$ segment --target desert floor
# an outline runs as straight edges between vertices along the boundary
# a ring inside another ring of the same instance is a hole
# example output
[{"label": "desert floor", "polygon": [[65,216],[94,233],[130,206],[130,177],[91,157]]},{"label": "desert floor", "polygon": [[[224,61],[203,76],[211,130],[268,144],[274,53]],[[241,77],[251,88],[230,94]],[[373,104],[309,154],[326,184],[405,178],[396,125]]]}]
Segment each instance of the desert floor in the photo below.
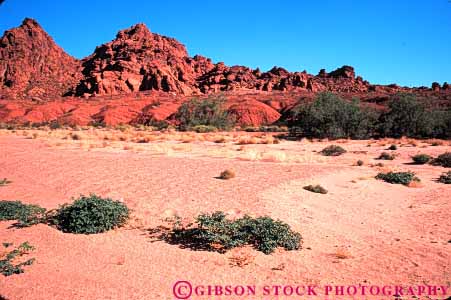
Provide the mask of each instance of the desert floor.
[{"label": "desert floor", "polygon": [[[0,276],[0,295],[5,299],[174,299],[173,284],[184,279],[194,285],[292,285],[444,285],[451,297],[451,186],[436,182],[440,174],[450,169],[436,166],[410,164],[412,155],[424,153],[436,156],[451,149],[449,142],[442,142],[433,147],[431,142],[410,140],[322,141],[275,141],[271,134],[234,133],[194,134],[179,133],[151,134],[91,129],[77,132],[62,130],[47,131],[37,130],[0,131],[0,178],[7,177],[13,183],[0,187],[0,200],[19,200],[52,209],[82,194],[94,193],[124,201],[133,211],[132,220],[124,227],[103,234],[79,235],[64,233],[43,224],[21,229],[11,228],[12,222],[0,222],[0,242],[11,242],[17,245],[26,241],[37,248],[26,256],[37,258],[33,265],[25,267],[25,273],[8,277]],[[168,218],[176,216],[189,221],[202,212],[212,212],[219,210],[237,216],[248,214],[254,216],[266,215],[284,221],[301,234],[303,239],[302,249],[295,251],[279,250],[268,256],[249,247],[237,248],[224,254],[186,249],[155,238],[154,230],[160,226],[168,226]],[[378,172],[389,170],[412,170],[422,181],[415,187],[390,184],[374,179]],[[349,152],[339,157],[324,157],[318,153],[323,147],[337,142]],[[265,297],[258,294],[252,297],[222,296],[193,296],[189,299],[301,299],[301,297]],[[381,161],[374,159],[393,143],[398,145],[397,158],[391,161]],[[306,184],[320,184],[328,190],[328,194],[316,194],[302,189]],[[225,169],[233,169],[237,176],[229,181],[215,178]],[[359,159],[365,163],[362,167],[354,165]],[[307,299],[325,299],[320,296]]]}]

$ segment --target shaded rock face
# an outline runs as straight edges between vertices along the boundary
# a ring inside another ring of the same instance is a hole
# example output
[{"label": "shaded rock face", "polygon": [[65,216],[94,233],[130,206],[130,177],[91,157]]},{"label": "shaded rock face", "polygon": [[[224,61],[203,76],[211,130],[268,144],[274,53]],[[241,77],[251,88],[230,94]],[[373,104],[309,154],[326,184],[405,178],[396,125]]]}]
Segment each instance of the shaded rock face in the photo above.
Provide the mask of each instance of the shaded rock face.
[{"label": "shaded rock face", "polygon": [[37,22],[31,19],[25,19],[19,27],[6,31],[0,41],[0,95],[12,98],[59,96],[62,95],[80,79],[80,75],[77,71],[79,67],[79,62],[74,58],[65,53],[41,27]]}]

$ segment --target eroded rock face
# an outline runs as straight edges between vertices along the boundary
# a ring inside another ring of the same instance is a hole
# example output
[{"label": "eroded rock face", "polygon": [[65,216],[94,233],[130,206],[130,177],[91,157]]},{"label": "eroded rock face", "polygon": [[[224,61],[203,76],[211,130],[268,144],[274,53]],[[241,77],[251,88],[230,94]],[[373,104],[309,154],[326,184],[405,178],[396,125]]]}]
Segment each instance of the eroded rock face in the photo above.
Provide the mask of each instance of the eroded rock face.
[{"label": "eroded rock face", "polygon": [[[138,24],[124,30],[119,31],[114,40],[97,47],[93,54],[80,61],[69,56],[59,47],[54,42],[35,20],[25,19],[22,25],[6,32],[0,41],[0,95],[6,98],[58,97],[64,95],[73,95],[88,98],[92,96],[131,94],[142,91],[157,91],[186,96],[231,91],[301,91],[314,92],[325,91],[351,93],[363,93],[381,90],[395,93],[401,90],[399,86],[373,86],[356,74],[352,66],[344,66],[328,73],[323,69],[315,76],[304,72],[290,72],[277,66],[266,72],[242,66],[228,66],[221,62],[215,64],[208,58],[198,55],[190,58],[185,47],[175,39],[153,33],[143,24]],[[436,91],[441,87],[434,86]]]},{"label": "eroded rock face", "polygon": [[61,96],[73,86],[80,78],[81,73],[78,73],[79,63],[76,59],[65,53],[42,28],[35,20],[26,18],[19,27],[6,31],[0,41],[0,96],[11,98],[20,98],[43,97]]},{"label": "eroded rock face", "polygon": [[178,94],[188,95],[197,93],[196,82],[196,77],[212,68],[212,62],[200,56],[189,58],[185,47],[174,39],[152,33],[144,24],[138,24],[130,28],[120,31],[114,40],[98,47],[92,55],[83,60],[83,78],[75,89],[75,94],[79,96],[86,94],[111,95],[149,90],[154,90],[166,92],[174,92]]}]

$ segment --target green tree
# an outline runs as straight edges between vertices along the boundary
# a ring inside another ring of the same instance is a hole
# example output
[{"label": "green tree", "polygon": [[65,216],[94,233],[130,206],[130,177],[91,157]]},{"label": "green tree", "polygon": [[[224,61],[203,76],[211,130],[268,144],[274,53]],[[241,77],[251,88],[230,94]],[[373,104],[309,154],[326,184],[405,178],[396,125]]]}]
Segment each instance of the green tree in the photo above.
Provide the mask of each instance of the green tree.
[{"label": "green tree", "polygon": [[290,123],[292,128],[292,132],[296,132],[302,136],[322,138],[330,138],[334,139],[341,138],[351,138],[360,139],[369,137],[373,135],[377,116],[376,112],[369,109],[361,108],[358,99],[351,101],[347,101],[332,93],[328,92],[324,92],[318,94],[313,103],[302,106],[295,111],[293,119]]}]

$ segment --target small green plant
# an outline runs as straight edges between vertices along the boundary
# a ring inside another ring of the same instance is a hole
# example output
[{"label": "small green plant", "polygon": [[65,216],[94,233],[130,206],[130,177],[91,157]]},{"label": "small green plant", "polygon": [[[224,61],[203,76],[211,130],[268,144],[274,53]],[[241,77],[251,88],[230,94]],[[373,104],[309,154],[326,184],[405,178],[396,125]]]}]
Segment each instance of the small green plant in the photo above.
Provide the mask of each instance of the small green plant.
[{"label": "small green plant", "polygon": [[439,179],[437,180],[440,182],[446,184],[451,184],[451,171],[447,171],[449,172],[446,172],[440,175]]},{"label": "small green plant", "polygon": [[389,183],[394,184],[400,184],[407,185],[412,181],[420,181],[420,179],[415,176],[415,173],[408,171],[410,172],[397,172],[379,173],[376,177],[376,179],[383,180]]},{"label": "small green plant", "polygon": [[222,172],[221,173],[219,177],[221,179],[222,179],[226,180],[231,179],[235,177],[235,172],[232,170],[228,169]]},{"label": "small green plant", "polygon": [[451,152],[446,152],[444,153],[439,155],[437,158],[433,159],[431,163],[434,165],[442,166],[444,167],[451,168]]},{"label": "small green plant", "polygon": [[378,158],[376,159],[383,160],[394,160],[396,155],[392,154],[386,152],[382,152]]},{"label": "small green plant", "polygon": [[1,179],[0,182],[0,187],[3,186],[5,186],[13,182],[11,181],[6,178],[3,179]]},{"label": "small green plant", "polygon": [[293,232],[287,224],[269,217],[262,217],[254,218],[247,216],[234,220],[226,219],[226,215],[222,212],[216,212],[211,214],[202,214],[197,217],[195,224],[191,224],[189,228],[175,227],[171,233],[166,237],[167,241],[178,244],[182,244],[191,248],[213,251],[224,252],[232,248],[247,245],[251,245],[266,254],[270,254],[278,247],[282,247],[288,250],[296,250],[300,248],[301,236],[299,233]]},{"label": "small green plant", "polygon": [[109,198],[102,198],[92,193],[90,196],[81,196],[71,204],[66,204],[60,207],[48,221],[64,232],[83,234],[91,234],[104,232],[124,224],[127,220],[129,216],[129,210],[126,205],[118,201],[115,201]]},{"label": "small green plant", "polygon": [[346,150],[340,146],[336,145],[330,145],[321,150],[321,152],[320,153],[325,156],[338,156],[343,154],[346,153]]},{"label": "small green plant", "polygon": [[308,191],[316,193],[327,194],[328,192],[327,190],[320,185],[307,185],[309,186],[305,186],[302,188]]},{"label": "small green plant", "polygon": [[[20,274],[24,272],[23,267],[30,265],[36,260],[33,258],[25,261],[14,265],[14,261],[18,258],[24,255],[29,253],[29,251],[34,250],[34,247],[28,244],[28,242],[24,242],[15,249],[7,253],[4,257],[0,259],[0,273],[5,276],[10,276],[16,274]],[[9,248],[12,244],[10,243],[3,243],[4,248]]]},{"label": "small green plant", "polygon": [[36,205],[26,204],[19,201],[12,201],[2,200],[0,203],[0,221],[11,220],[17,220],[20,227],[25,227],[33,225],[41,222],[45,217],[46,209]]},{"label": "small green plant", "polygon": [[357,166],[363,166],[364,164],[364,162],[362,160],[358,160],[356,163]]},{"label": "small green plant", "polygon": [[397,145],[393,144],[387,149],[390,150],[397,150]]},{"label": "small green plant", "polygon": [[432,157],[426,154],[418,154],[414,156],[413,155],[412,159],[415,164],[419,164],[420,165],[428,163],[432,158]]}]

